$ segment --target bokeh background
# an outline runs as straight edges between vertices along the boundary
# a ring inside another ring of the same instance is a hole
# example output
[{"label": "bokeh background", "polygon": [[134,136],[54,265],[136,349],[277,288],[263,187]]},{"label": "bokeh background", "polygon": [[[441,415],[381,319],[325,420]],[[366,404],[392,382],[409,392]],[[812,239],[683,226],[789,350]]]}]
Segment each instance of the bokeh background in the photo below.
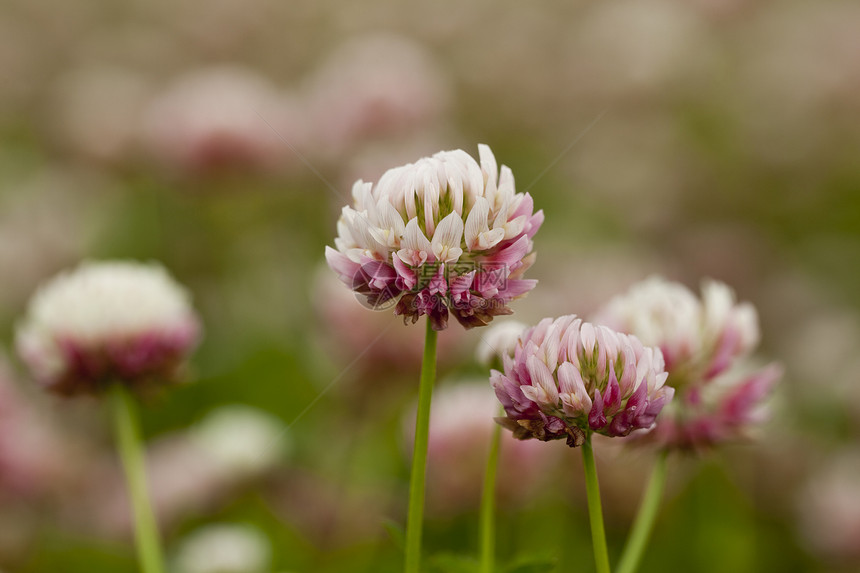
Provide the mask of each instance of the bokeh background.
[{"label": "bokeh background", "polygon": [[[547,217],[536,239],[538,289],[514,306],[519,320],[531,323],[548,314],[587,313],[634,282],[656,273],[696,287],[703,276],[723,280],[759,309],[763,333],[760,360],[780,360],[787,372],[771,403],[772,418],[753,442],[673,461],[667,497],[642,571],[753,572],[856,572],[860,566],[860,86],[860,5],[849,0],[622,0],[614,2],[390,2],[226,0],[40,2],[3,0],[0,10],[0,336],[5,351],[0,376],[0,570],[18,573],[132,572],[135,566],[124,496],[105,411],[95,400],[61,401],[35,389],[13,354],[14,327],[34,289],[48,277],[85,259],[126,258],[162,261],[192,292],[207,333],[194,359],[194,381],[146,405],[143,415],[156,502],[174,572],[397,572],[408,482],[408,413],[416,396],[422,329],[362,308],[324,267],[323,247],[333,241],[337,216],[355,178],[374,180],[386,169],[441,150],[489,144]],[[453,327],[441,335],[440,380],[431,459],[426,548],[434,571],[463,571],[463,556],[476,555],[479,486],[493,407],[486,370],[473,359],[483,333]],[[511,571],[593,570],[579,454],[560,444],[506,444],[500,483],[499,559]],[[649,470],[651,454],[601,445],[597,451],[612,555],[618,555]],[[548,562],[515,568],[535,554]]]}]

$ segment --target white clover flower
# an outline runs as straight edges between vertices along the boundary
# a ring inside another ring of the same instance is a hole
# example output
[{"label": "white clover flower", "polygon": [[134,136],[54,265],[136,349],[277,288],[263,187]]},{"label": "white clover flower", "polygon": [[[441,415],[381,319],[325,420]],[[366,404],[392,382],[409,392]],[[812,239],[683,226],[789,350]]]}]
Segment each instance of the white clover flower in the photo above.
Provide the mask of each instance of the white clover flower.
[{"label": "white clover flower", "polygon": [[35,379],[53,391],[68,395],[100,391],[115,380],[133,386],[150,383],[167,382],[176,378],[188,354],[197,342],[200,328],[187,291],[172,279],[161,265],[130,262],[85,262],[73,271],[62,273],[40,288],[31,300],[25,318],[17,327],[16,344],[19,355],[29,367]]},{"label": "white clover flower", "polygon": [[360,294],[374,307],[397,301],[395,313],[415,322],[426,313],[436,331],[446,328],[449,312],[466,328],[487,325],[495,315],[510,314],[508,303],[532,290],[537,281],[520,278],[533,261],[532,238],[543,221],[543,212],[533,213],[533,201],[529,193],[516,193],[512,172],[503,165],[500,171],[488,146],[479,145],[480,164],[462,150],[441,152],[386,172],[375,186],[360,180],[353,187],[354,205],[343,208],[334,249],[326,247],[326,260],[343,282]]},{"label": "white clover flower", "polygon": [[240,405],[222,406],[212,412],[191,431],[191,439],[219,464],[222,469],[234,476],[251,476],[256,475],[272,467],[282,458],[288,445],[288,437],[284,424],[274,416],[253,407]]},{"label": "white clover flower", "polygon": [[485,332],[476,350],[476,360],[483,365],[490,365],[497,360],[501,363],[503,357],[513,355],[519,336],[528,328],[526,324],[513,320],[505,320],[505,321],[492,324]]},{"label": "white clover flower", "polygon": [[231,524],[219,524],[204,527],[194,532],[182,542],[175,559],[175,570],[179,573],[266,573],[270,572],[271,552],[270,542],[263,533],[256,528],[249,525]]}]

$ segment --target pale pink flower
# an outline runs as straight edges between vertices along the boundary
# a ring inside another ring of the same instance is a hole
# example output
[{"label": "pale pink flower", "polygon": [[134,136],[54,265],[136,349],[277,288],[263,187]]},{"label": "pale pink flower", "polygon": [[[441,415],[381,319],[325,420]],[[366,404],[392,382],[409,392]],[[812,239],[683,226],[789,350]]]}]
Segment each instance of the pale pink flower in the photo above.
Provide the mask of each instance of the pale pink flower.
[{"label": "pale pink flower", "polygon": [[60,274],[39,289],[30,302],[27,314],[17,329],[16,343],[19,354],[36,380],[54,392],[68,395],[99,392],[114,381],[136,387],[168,382],[177,378],[189,353],[197,343],[200,327],[186,290],[172,279],[160,265],[129,262],[85,262],[74,270]]},{"label": "pale pink flower", "polygon": [[283,165],[293,154],[281,136],[291,145],[301,144],[303,136],[301,114],[296,104],[263,77],[243,68],[221,67],[196,71],[180,77],[149,104],[142,117],[141,142],[146,152],[167,168],[183,173],[198,174],[225,169],[273,170]]},{"label": "pale pink flower", "polygon": [[759,341],[758,319],[754,308],[748,303],[736,303],[734,295],[727,285],[716,281],[704,281],[700,299],[684,285],[654,276],[632,286],[626,294],[614,298],[597,313],[594,321],[617,330],[634,334],[646,345],[658,346],[662,351],[666,364],[666,369],[672,373],[672,386],[679,388],[702,379],[711,379],[728,368],[734,361],[749,354]]},{"label": "pale pink flower", "polygon": [[379,35],[360,38],[344,44],[336,49],[308,81],[307,91],[308,111],[314,126],[313,135],[319,152],[338,155],[353,146],[366,141],[436,128],[445,112],[451,99],[451,83],[424,47],[410,39],[394,36]]},{"label": "pale pink flower", "polygon": [[593,432],[611,437],[625,436],[634,430],[651,428],[664,405],[672,399],[674,389],[664,385],[667,375],[660,349],[644,346],[635,336],[620,334],[604,326],[595,326],[569,314],[555,320],[547,318],[521,335],[512,357],[504,357],[504,374],[493,369],[490,380],[508,416],[499,420],[520,439],[536,438],[544,441],[566,438],[571,448],[581,445],[588,434]]},{"label": "pale pink flower", "polygon": [[346,285],[365,297],[369,305],[378,308],[396,304],[395,313],[415,323],[421,315],[428,315],[435,330],[446,329],[449,312],[467,329],[488,324],[494,316],[511,313],[507,303],[531,290],[537,282],[521,277],[534,260],[532,238],[543,221],[543,211],[533,212],[533,201],[529,193],[516,193],[512,172],[503,165],[500,174],[493,154],[487,146],[479,145],[480,164],[462,150],[441,152],[413,163],[387,171],[375,186],[360,180],[353,187],[354,207],[344,207],[338,225],[337,250],[326,246],[326,257],[329,265]]},{"label": "pale pink flower", "polygon": [[644,342],[661,348],[669,375],[668,381],[679,394],[659,420],[656,428],[646,438],[669,448],[696,449],[747,437],[751,429],[767,417],[763,403],[781,374],[781,368],[774,364],[756,371],[743,367],[742,363],[759,341],[759,328],[755,309],[748,303],[736,303],[734,295],[727,285],[714,281],[705,281],[700,299],[684,285],[653,277],[635,285],[624,295],[615,298],[597,313],[597,322],[637,336]]}]

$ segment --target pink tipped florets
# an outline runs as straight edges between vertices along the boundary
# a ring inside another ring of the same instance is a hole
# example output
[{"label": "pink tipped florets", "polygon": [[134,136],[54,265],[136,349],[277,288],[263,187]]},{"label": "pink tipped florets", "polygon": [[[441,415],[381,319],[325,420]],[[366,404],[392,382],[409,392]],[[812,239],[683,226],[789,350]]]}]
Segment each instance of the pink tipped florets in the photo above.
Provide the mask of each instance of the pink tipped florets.
[{"label": "pink tipped florets", "polygon": [[571,447],[580,446],[588,434],[593,432],[612,437],[628,435],[633,430],[651,428],[664,405],[673,398],[674,389],[663,385],[667,377],[661,353],[658,349],[643,346],[636,337],[618,333],[606,327],[592,325],[571,314],[554,320],[547,318],[522,334],[516,346],[513,358],[505,357],[504,374],[495,370],[491,372],[491,383],[508,416],[499,421],[521,439],[536,438],[544,441],[565,438]]},{"label": "pink tipped florets", "polygon": [[427,315],[436,330],[445,330],[450,312],[465,328],[487,325],[495,315],[511,314],[508,303],[532,290],[537,281],[523,279],[522,275],[533,262],[532,238],[544,220],[542,211],[533,212],[533,201],[529,193],[515,193],[512,171],[503,165],[498,173],[494,156],[487,146],[479,145],[480,164],[462,150],[444,152],[386,172],[375,186],[358,180],[353,188],[354,207],[343,207],[334,248],[326,247],[326,258],[329,265],[346,285],[365,297],[373,308],[395,306],[395,313],[415,323],[421,315]]},{"label": "pink tipped florets", "polygon": [[129,262],[94,263],[88,262],[53,279],[38,291],[30,302],[27,315],[18,328],[16,341],[18,352],[37,380],[53,391],[68,395],[98,392],[114,381],[136,386],[154,382],[167,382],[176,378],[188,354],[198,342],[200,327],[186,291],[170,277],[162,267]]},{"label": "pink tipped florets", "polygon": [[669,373],[668,383],[678,390],[678,397],[660,419],[655,430],[647,438],[669,448],[697,449],[744,437],[751,427],[765,418],[762,403],[781,374],[781,369],[774,364],[754,372],[739,373],[738,363],[754,349],[760,337],[755,309],[747,303],[737,304],[730,288],[721,282],[709,281],[703,285],[701,300],[683,285],[653,277],[632,287],[627,294],[614,299],[597,314],[597,321],[638,337],[646,343],[661,348],[666,359],[666,369]]}]

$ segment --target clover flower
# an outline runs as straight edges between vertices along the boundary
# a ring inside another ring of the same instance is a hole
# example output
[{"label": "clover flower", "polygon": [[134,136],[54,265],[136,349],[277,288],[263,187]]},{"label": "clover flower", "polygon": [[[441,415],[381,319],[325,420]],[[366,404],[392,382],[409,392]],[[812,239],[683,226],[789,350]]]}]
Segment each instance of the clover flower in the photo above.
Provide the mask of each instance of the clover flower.
[{"label": "clover flower", "polygon": [[735,360],[749,354],[760,340],[756,310],[748,303],[737,304],[730,288],[725,284],[715,281],[704,281],[701,300],[684,285],[654,276],[633,286],[626,294],[613,299],[595,315],[594,321],[619,331],[634,334],[646,345],[658,346],[662,351],[668,371],[672,373],[672,387],[679,388],[703,379],[711,379],[727,369]]},{"label": "clover flower", "polygon": [[20,356],[29,367],[35,379],[54,392],[67,395],[101,392],[114,380],[135,387],[174,380],[178,376],[187,356],[198,340],[199,322],[191,307],[188,294],[160,265],[129,262],[86,262],[73,271],[59,275],[40,288],[31,300],[26,317],[18,326],[16,344]]},{"label": "clover flower", "polygon": [[632,287],[627,294],[615,298],[597,313],[597,321],[633,335],[662,349],[669,374],[668,383],[678,390],[677,399],[671,404],[647,439],[668,448],[697,449],[745,437],[751,428],[766,418],[763,402],[782,373],[781,367],[773,364],[755,371],[743,366],[743,361],[754,348],[760,338],[756,310],[748,303],[737,304],[733,293],[727,285],[714,281],[704,282],[701,299],[683,285],[653,277]]},{"label": "clover flower", "polygon": [[246,68],[227,66],[198,69],[181,76],[154,98],[142,113],[139,138],[143,151],[164,167],[182,174],[199,175],[233,169],[264,172],[277,170],[288,164],[290,157],[279,134],[284,133],[290,141],[302,143],[304,139],[303,117],[299,105],[265,78]]},{"label": "clover flower", "polygon": [[507,303],[531,290],[537,281],[522,278],[523,273],[533,263],[532,238],[543,221],[543,211],[533,212],[533,201],[529,193],[515,193],[513,174],[505,165],[498,171],[494,156],[487,146],[479,145],[480,164],[462,150],[440,152],[431,157],[387,171],[374,186],[359,180],[353,187],[354,207],[344,206],[338,225],[337,250],[326,246],[326,257],[329,265],[346,285],[365,297],[370,306],[378,308],[396,304],[395,313],[415,323],[421,315],[427,315],[436,331],[446,329],[450,312],[466,329],[488,324],[494,316],[512,313]]},{"label": "clover flower", "polygon": [[544,441],[565,438],[571,447],[581,446],[588,434],[592,432],[612,437],[625,436],[634,430],[652,428],[657,416],[674,394],[674,389],[664,385],[667,375],[660,350],[644,346],[636,337],[618,333],[604,326],[595,326],[569,314],[554,320],[548,317],[521,335],[512,357],[504,356],[504,373],[492,370],[490,381],[508,416],[497,420],[519,439],[535,438]]}]

